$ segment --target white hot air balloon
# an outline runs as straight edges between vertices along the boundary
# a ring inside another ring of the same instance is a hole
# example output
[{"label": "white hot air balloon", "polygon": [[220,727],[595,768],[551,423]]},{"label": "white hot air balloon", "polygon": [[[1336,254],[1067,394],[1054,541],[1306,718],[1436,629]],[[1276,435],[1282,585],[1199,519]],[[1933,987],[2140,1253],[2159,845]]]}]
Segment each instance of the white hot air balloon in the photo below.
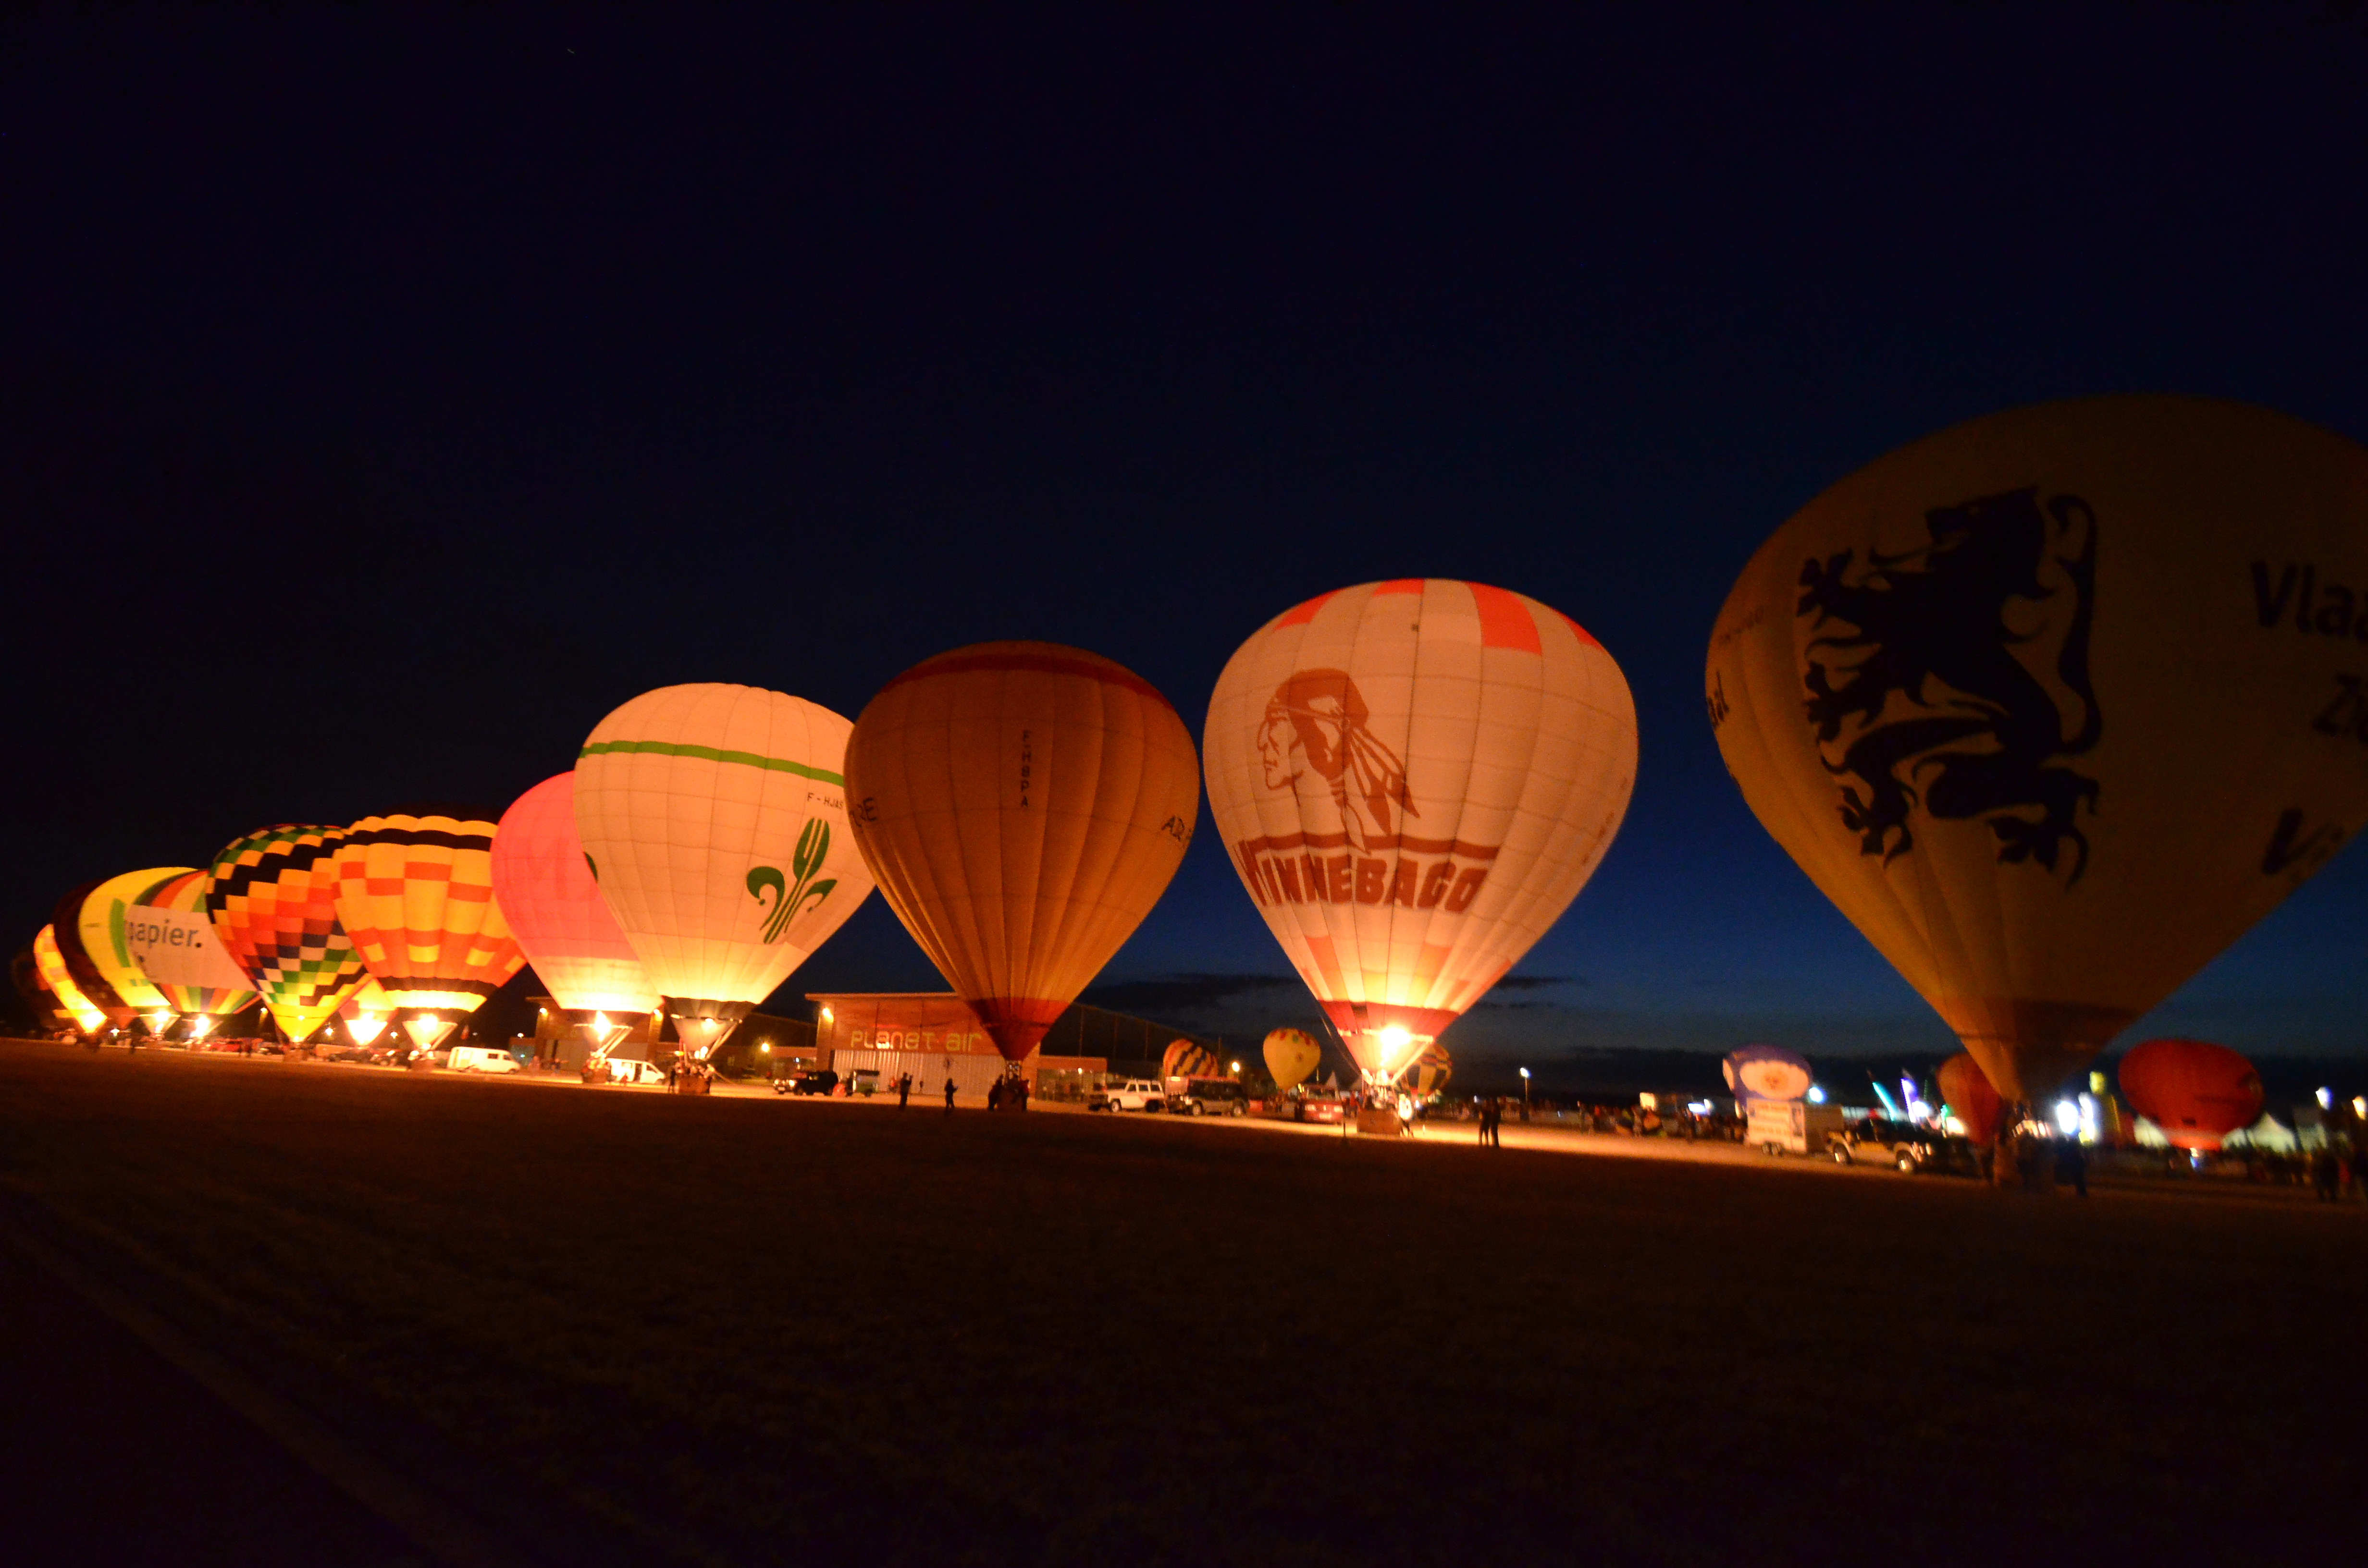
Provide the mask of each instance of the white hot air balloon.
[{"label": "white hot air balloon", "polygon": [[1634,703],[1617,664],[1570,619],[1521,595],[1476,584],[1438,579],[1375,583],[1326,594],[1281,615],[1251,637],[1228,662],[1212,695],[1202,748],[1212,815],[1247,891],[1363,1072],[1388,1084],[1525,953],[1571,903],[1610,846],[1630,798],[1637,754]]},{"label": "white hot air balloon", "polygon": [[845,921],[874,885],[847,823],[842,772],[850,721],[809,701],[776,691],[732,685],[699,684],[662,687],[632,699],[603,719],[582,748],[575,771],[575,811],[583,846],[601,891],[694,1061],[703,1059]]}]

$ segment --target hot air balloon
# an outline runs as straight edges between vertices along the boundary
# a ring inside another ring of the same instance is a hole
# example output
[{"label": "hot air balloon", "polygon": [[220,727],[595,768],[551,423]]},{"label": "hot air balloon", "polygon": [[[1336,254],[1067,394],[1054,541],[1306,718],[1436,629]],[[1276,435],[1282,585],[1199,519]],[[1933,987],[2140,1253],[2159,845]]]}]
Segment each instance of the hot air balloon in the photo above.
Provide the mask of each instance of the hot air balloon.
[{"label": "hot air balloon", "polygon": [[911,935],[976,1014],[1008,1062],[1023,1062],[1056,1018],[1140,925],[1179,866],[1198,813],[1197,763],[1189,733],[1163,695],[1124,667],[1093,653],[1048,642],[1011,642],[967,646],[928,660],[892,680],[861,712],[848,745],[848,778],[858,840],[881,890]]},{"label": "hot air balloon", "polygon": [[101,884],[94,881],[76,887],[56,904],[52,917],[52,941],[74,985],[88,1006],[99,1012],[109,1025],[118,1028],[128,1027],[139,1015],[136,1007],[118,993],[83,941],[81,922],[83,906]]},{"label": "hot air balloon", "polygon": [[1279,1028],[1269,1032],[1263,1042],[1263,1057],[1268,1070],[1278,1090],[1286,1091],[1305,1081],[1321,1062],[1321,1047],[1313,1037],[1299,1029]]},{"label": "hot air balloon", "polygon": [[282,824],[259,830],[227,846],[215,857],[205,898],[208,914],[221,948],[253,984],[290,1044],[303,1044],[365,980],[367,972],[335,913],[338,876],[334,856],[343,830],[314,825]]},{"label": "hot air balloon", "polygon": [[2133,1108],[2160,1128],[2172,1145],[2192,1150],[2217,1150],[2226,1134],[2251,1126],[2260,1115],[2265,1095],[2258,1074],[2245,1056],[2226,1048],[2200,1040],[2163,1039],[2142,1042],[2123,1055],[2117,1074],[2122,1092]]},{"label": "hot air balloon", "polygon": [[1942,1062],[1938,1074],[1940,1092],[1946,1106],[1965,1129],[1967,1136],[1976,1145],[1987,1148],[1996,1143],[2003,1106],[1997,1092],[1972,1054],[1961,1051]]},{"label": "hot air balloon", "polygon": [[80,945],[122,1002],[148,1024],[153,1036],[162,1037],[177,1011],[170,998],[148,979],[129,946],[126,918],[131,903],[154,885],[190,871],[190,868],[154,868],[122,874],[99,882],[83,900],[76,922]]},{"label": "hot air balloon", "polygon": [[1212,812],[1246,889],[1368,1078],[1387,1085],[1521,957],[1571,903],[1610,845],[1629,800],[1636,757],[1635,713],[1624,678],[1608,653],[1567,618],[1521,595],[1483,585],[1436,579],[1374,583],[1318,596],[1269,621],[1231,657],[1212,697],[1204,744]]},{"label": "hot air balloon", "polygon": [[347,829],[334,847],[336,916],[367,970],[381,985],[418,1051],[431,1051],[522,967],[525,960],[495,899],[490,861],[495,825],[493,813],[461,806],[418,805],[361,819]]},{"label": "hot air balloon", "polygon": [[1705,671],[1707,710],[1726,763],[1760,823],[1956,1032],[2007,1101],[2040,1099],[2292,891],[2368,819],[2368,684],[2361,677],[2368,592],[2368,451],[2265,409],[2180,397],[2130,395],[2038,405],[1973,421],[1904,448],[1834,486],[1786,522],[1749,562],[1717,619]]},{"label": "hot air balloon", "polygon": [[692,1061],[701,1061],[860,906],[872,882],[848,830],[842,775],[849,722],[813,702],[775,691],[729,684],[666,687],[633,699],[604,718],[583,746],[575,771],[575,811],[587,864]]},{"label": "hot air balloon", "polygon": [[584,1031],[596,1051],[606,1049],[630,1028],[632,1017],[656,1012],[662,1003],[590,872],[575,820],[575,776],[571,772],[547,779],[520,796],[503,815],[493,845],[492,875],[497,900],[526,958],[560,1008]]},{"label": "hot air balloon", "polygon": [[1722,1067],[1725,1082],[1736,1099],[1746,1105],[1754,1099],[1780,1102],[1799,1100],[1807,1094],[1813,1084],[1813,1069],[1804,1057],[1784,1048],[1764,1045],[1747,1045],[1724,1058]]},{"label": "hot air balloon", "polygon": [[1206,1047],[1188,1039],[1179,1038],[1171,1041],[1162,1054],[1162,1078],[1183,1077],[1212,1077],[1220,1075],[1222,1068],[1218,1056]]},{"label": "hot air balloon", "polygon": [[55,937],[54,924],[44,926],[36,937],[32,949],[40,977],[63,1010],[85,1035],[94,1035],[108,1023],[107,1017],[82,994],[71,976]]},{"label": "hot air balloon", "polygon": [[1279,1028],[1266,1032],[1267,1075],[1274,1079],[1275,1089],[1290,1089],[1307,1082],[1307,1076],[1324,1063],[1324,1047],[1316,1043],[1316,1037],[1296,1028]]},{"label": "hot air balloon", "polygon": [[1426,1101],[1441,1093],[1452,1077],[1452,1057],[1445,1048],[1435,1041],[1424,1048],[1402,1076],[1402,1085],[1417,1102]]},{"label": "hot air balloon", "polygon": [[133,960],[175,1012],[189,1018],[188,1038],[193,1042],[204,1040],[222,1019],[245,1010],[257,999],[245,974],[222,949],[205,907],[210,873],[192,870],[171,874],[137,893],[124,915],[125,942]]},{"label": "hot air balloon", "polygon": [[339,1007],[336,1015],[352,1043],[366,1050],[380,1038],[397,1010],[394,1003],[375,977],[366,977],[362,984],[351,994]]}]

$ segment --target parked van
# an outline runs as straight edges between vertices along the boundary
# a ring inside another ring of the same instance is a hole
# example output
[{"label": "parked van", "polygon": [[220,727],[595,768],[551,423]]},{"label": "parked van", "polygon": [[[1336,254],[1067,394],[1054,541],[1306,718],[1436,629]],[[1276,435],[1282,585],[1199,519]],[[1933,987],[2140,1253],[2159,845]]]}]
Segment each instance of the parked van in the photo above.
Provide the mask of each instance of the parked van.
[{"label": "parked van", "polygon": [[462,1045],[451,1047],[445,1064],[450,1070],[457,1072],[514,1073],[521,1070],[520,1062],[507,1050],[493,1047]]}]

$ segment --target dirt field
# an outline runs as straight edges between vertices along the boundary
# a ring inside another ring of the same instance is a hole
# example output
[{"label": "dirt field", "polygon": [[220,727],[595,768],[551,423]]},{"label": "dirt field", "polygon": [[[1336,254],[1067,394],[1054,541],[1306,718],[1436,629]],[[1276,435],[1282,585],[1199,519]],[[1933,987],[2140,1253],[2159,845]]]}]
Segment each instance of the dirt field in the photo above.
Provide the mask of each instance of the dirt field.
[{"label": "dirt field", "polygon": [[2037,1201],[1947,1180],[1306,1137],[1133,1119],[581,1091],[165,1054],[125,1056],[0,1041],[0,1178],[11,1213],[73,1239],[278,1387],[422,1475],[469,1475],[523,1555],[552,1561],[1179,1563],[1535,1561],[1869,1562],[2244,1561],[2356,1536],[2368,1426],[2368,1212],[2117,1195]]}]

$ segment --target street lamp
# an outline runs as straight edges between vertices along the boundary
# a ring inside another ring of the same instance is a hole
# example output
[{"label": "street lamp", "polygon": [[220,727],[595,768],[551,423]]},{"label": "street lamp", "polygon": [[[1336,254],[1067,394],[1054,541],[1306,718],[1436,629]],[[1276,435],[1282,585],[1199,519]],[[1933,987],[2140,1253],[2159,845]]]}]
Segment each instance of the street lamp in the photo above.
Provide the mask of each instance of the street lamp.
[{"label": "street lamp", "polygon": [[1522,1085],[1522,1099],[1523,1103],[1522,1119],[1524,1122],[1530,1120],[1530,1102],[1531,1072],[1524,1065],[1519,1071]]}]

